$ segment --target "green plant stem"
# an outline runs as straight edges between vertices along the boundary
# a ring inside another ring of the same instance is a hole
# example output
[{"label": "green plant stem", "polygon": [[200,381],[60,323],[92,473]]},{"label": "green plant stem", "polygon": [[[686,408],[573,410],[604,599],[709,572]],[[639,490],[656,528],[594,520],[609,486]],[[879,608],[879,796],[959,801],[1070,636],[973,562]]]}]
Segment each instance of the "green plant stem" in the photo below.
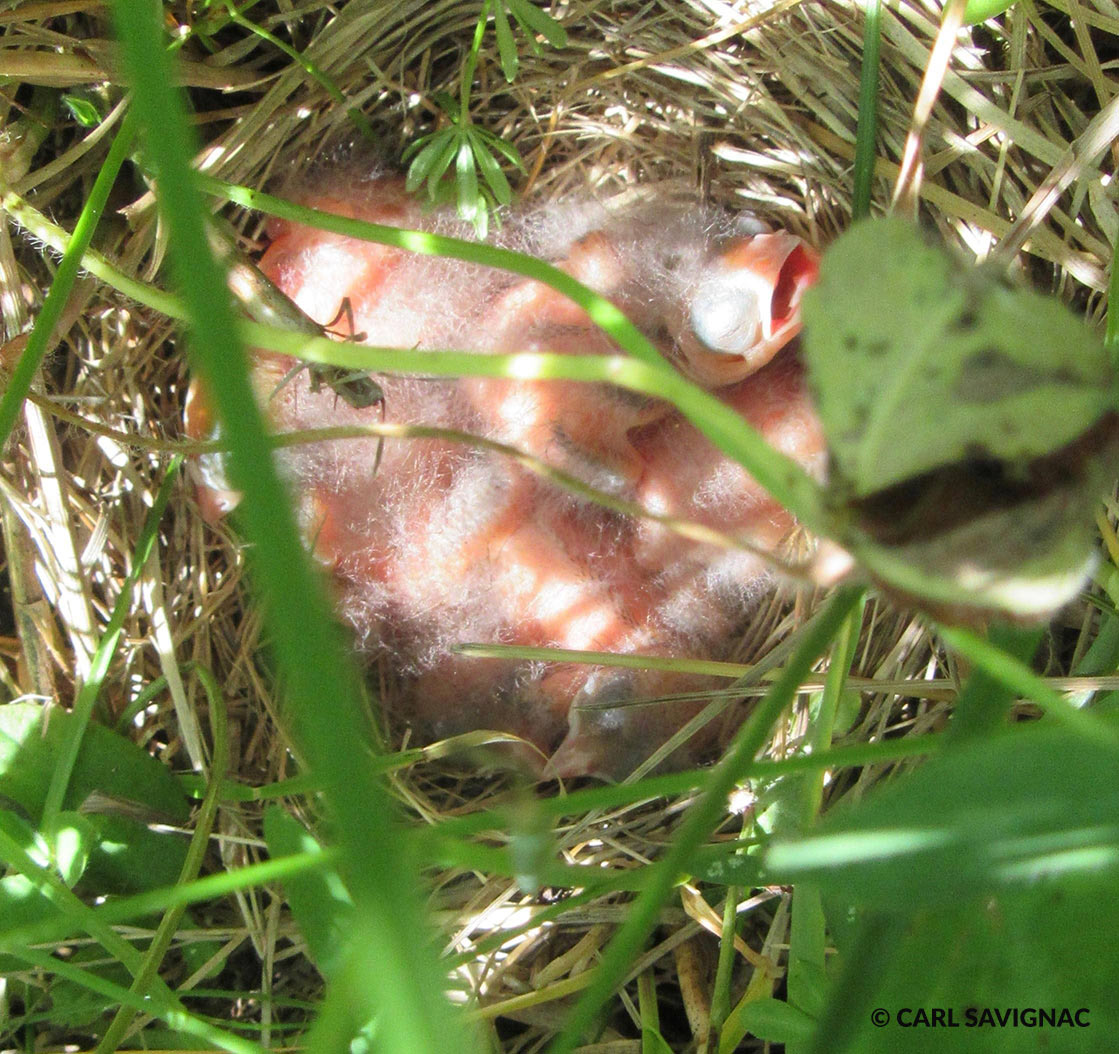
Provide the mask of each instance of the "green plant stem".
[{"label": "green plant stem", "polygon": [[[139,953],[121,940],[110,927],[178,906],[210,901],[307,871],[334,867],[339,863],[340,853],[329,847],[321,851],[295,854],[203,877],[187,885],[176,885],[113,900],[95,908],[88,907],[55,877],[57,896],[74,898],[60,905],[71,917],[63,919],[47,919],[0,931],[0,944],[5,950],[67,939],[79,930],[91,934],[125,965],[133,964],[139,969]],[[10,857],[7,851],[13,844],[0,830],[0,856],[21,871],[25,871],[41,885],[50,881],[49,873],[24,856]]]},{"label": "green plant stem", "polygon": [[469,105],[474,75],[490,11],[492,0],[485,0],[475,28],[470,50],[461,70],[459,108],[460,124],[464,129],[471,123]]},{"label": "green plant stem", "polygon": [[[672,403],[726,453],[747,466],[756,479],[809,530],[826,535],[832,526],[818,486],[797,463],[774,450],[736,413],[668,366],[647,339],[616,307],[562,271],[531,257],[486,245],[338,217],[207,177],[199,177],[207,188],[238,203],[286,219],[426,254],[445,254],[469,262],[506,269],[550,285],[584,308],[590,317],[637,360],[626,367],[624,358],[587,356],[494,356],[457,352],[416,352],[409,349],[376,349],[244,323],[242,333],[247,343],[312,361],[356,369],[408,374],[428,372],[448,376],[552,376],[558,379],[614,383]],[[86,251],[81,265],[117,290],[171,318],[185,318],[185,309],[180,299],[129,277],[96,253]],[[28,231],[61,252],[72,242],[69,236],[13,193],[0,196],[0,206]],[[643,364],[656,372],[635,370]]]},{"label": "green plant stem", "polygon": [[684,819],[669,850],[661,860],[650,868],[647,885],[631,906],[628,917],[606,949],[592,979],[570,1015],[561,1034],[550,1049],[550,1054],[571,1054],[628,969],[655,924],[659,911],[676,883],[686,872],[688,862],[725,813],[727,796],[757,765],[755,758],[774,725],[817,659],[862,597],[862,589],[843,588],[837,591],[823,610],[802,628],[801,640],[778,679],[741,728],[727,754],[711,774],[703,792]]},{"label": "green plant stem", "polygon": [[[155,287],[132,278],[110,262],[101,254],[87,247],[80,255],[80,267],[131,299],[170,318],[185,319],[185,309],[177,298]],[[29,234],[65,257],[69,255],[75,243],[76,234],[71,234],[48,219],[19,195],[9,189],[0,188],[0,207],[15,223]]]},{"label": "green plant stem", "polygon": [[852,1036],[866,1019],[872,996],[880,985],[880,980],[889,967],[906,925],[905,918],[877,912],[866,912],[855,944],[845,957],[841,973],[831,992],[814,1032],[807,1054],[840,1054],[847,1049]]},{"label": "green plant stem", "polygon": [[377,136],[363,113],[355,107],[350,105],[342,92],[332,80],[310,59],[258,24],[244,17],[231,0],[226,0],[226,8],[231,21],[264,40],[287,56],[317,82],[338,105],[345,107],[347,115],[365,139],[374,145],[378,144]]},{"label": "green plant stem", "polygon": [[[13,837],[0,826],[0,858],[6,866],[26,877],[40,894],[52,902],[66,918],[59,920],[25,925],[6,932],[0,932],[0,946],[6,951],[13,951],[26,944],[40,943],[70,935],[78,928],[93,937],[134,976],[141,968],[141,953],[111,928],[111,924],[74,894],[56,873],[36,862]],[[37,934],[45,931],[51,935],[29,940],[22,939],[30,932]]]},{"label": "green plant stem", "polygon": [[[858,644],[865,601],[865,592],[859,603],[851,612],[844,624],[837,639],[832,661],[829,667],[817,717],[807,734],[808,752],[813,755],[825,754],[831,748],[836,716],[840,699],[844,690]],[[804,783],[800,821],[801,829],[806,830],[814,823],[822,803],[823,793],[823,769],[812,774]]]},{"label": "green plant stem", "polygon": [[660,1036],[659,1012],[655,980],[652,970],[645,970],[638,976],[638,1001],[642,1038],[642,1054],[661,1054],[666,1048]]},{"label": "green plant stem", "polygon": [[0,450],[5,445],[17,419],[20,409],[43,359],[49,348],[82,265],[82,260],[102,215],[110,192],[131,148],[135,130],[135,120],[127,113],[91,189],[57,270],[25,349],[14,370],[0,402]]},{"label": "green plant stem", "polygon": [[1119,376],[1119,235],[1112,249],[1112,257],[1108,288],[1105,344],[1110,354],[1113,370]]},{"label": "green plant stem", "polygon": [[[136,978],[144,968],[143,955],[112,928],[123,902],[114,902],[99,908],[90,907],[74,894],[52,870],[41,866],[4,830],[0,829],[0,859],[25,876],[58,908],[63,917],[26,925],[0,933],[0,949],[36,964],[48,972],[71,978],[81,985],[108,996],[115,1002],[149,1013],[153,1012],[182,1030],[205,1038],[214,1045],[238,1054],[261,1054],[260,1047],[234,1039],[223,1041],[224,1033],[201,1021],[186,1010],[158,976],[150,978],[141,997],[114,983],[108,993],[102,986],[111,984],[91,972],[31,949],[31,945],[61,940],[78,931],[88,933]],[[160,905],[152,903],[150,893],[130,901],[148,900],[148,906],[123,916],[127,918],[141,917]]]},{"label": "green plant stem", "polygon": [[[826,923],[820,888],[813,882],[799,882],[795,887],[793,895],[786,984],[788,1004],[807,1014],[812,1014],[823,989],[826,972]],[[865,597],[863,593],[844,621],[836,639],[817,715],[808,732],[807,747],[811,755],[827,753],[831,746],[837,711],[859,640]],[[805,775],[801,785],[800,815],[794,820],[800,834],[808,830],[816,821],[823,799],[823,769]]]},{"label": "green plant stem", "polygon": [[[873,743],[866,743],[834,748],[819,755],[799,755],[778,760],[758,760],[751,769],[752,778],[769,781],[792,774],[860,766],[888,764],[909,758],[934,755],[942,749],[944,737],[942,733]],[[638,783],[587,788],[554,798],[540,799],[537,804],[542,811],[553,817],[576,816],[593,810],[620,808],[659,798],[683,795],[702,787],[710,774],[709,769],[646,777]],[[505,821],[500,813],[486,811],[468,816],[441,821],[433,830],[462,837],[501,827]],[[429,827],[413,833],[422,840],[428,836]]]},{"label": "green plant stem", "polygon": [[709,1020],[709,1050],[717,1050],[721,1034],[731,1008],[731,985],[736,952],[735,943],[738,909],[741,891],[737,885],[729,885],[726,890],[716,972],[713,984]]}]

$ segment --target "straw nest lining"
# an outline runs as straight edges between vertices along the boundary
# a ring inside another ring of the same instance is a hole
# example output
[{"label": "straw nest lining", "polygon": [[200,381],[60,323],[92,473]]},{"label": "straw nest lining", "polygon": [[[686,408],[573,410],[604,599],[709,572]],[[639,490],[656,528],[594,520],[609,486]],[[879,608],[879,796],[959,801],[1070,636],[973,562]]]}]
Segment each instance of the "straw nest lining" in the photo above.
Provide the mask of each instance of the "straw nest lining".
[{"label": "straw nest lining", "polygon": [[[857,9],[842,3],[585,2],[555,5],[570,40],[563,52],[521,50],[519,75],[507,85],[491,44],[484,47],[471,107],[476,122],[518,145],[529,172],[516,189],[547,199],[587,186],[606,197],[634,185],[667,181],[727,207],[750,209],[822,246],[847,225],[863,21]],[[13,602],[3,670],[8,692],[69,700],[128,571],[136,538],[179,428],[185,369],[169,324],[87,279],[3,467],[6,564]],[[980,255],[1005,233],[1034,191],[1113,95],[1110,60],[1095,42],[1119,29],[1119,11],[1106,0],[1038,8],[1023,0],[996,22],[962,33],[925,134],[923,213]],[[244,590],[242,553],[224,528],[203,527],[186,486],[181,486],[165,520],[158,553],[143,575],[106,693],[114,713],[162,674],[171,688],[137,727],[137,736],[177,765],[204,762],[202,692],[182,664],[192,660],[215,671],[228,702],[238,778],[257,785],[289,775],[290,755],[270,711],[274,687],[258,656],[259,619]],[[479,9],[478,3],[356,0],[344,5],[256,5],[249,16],[303,53],[374,126],[380,152],[391,159],[432,123],[435,91],[454,91]],[[237,23],[208,26],[210,50],[192,38],[183,51],[208,172],[250,187],[281,187],[304,167],[361,140],[346,107],[269,41]],[[508,1049],[530,1049],[560,1021],[562,981],[586,968],[625,908],[609,898],[568,911],[546,930],[524,928],[540,903],[506,882],[452,870],[436,878],[435,904],[449,944],[464,954],[462,978],[491,1016],[503,1015]],[[0,73],[28,84],[88,92],[114,107],[120,98],[105,11],[94,5],[45,3],[5,13]],[[111,135],[81,130],[40,93],[8,87],[4,180],[69,230]],[[925,729],[942,721],[954,671],[942,667],[922,629],[891,609],[873,608],[858,654],[855,672],[884,684],[867,694],[851,739]],[[1031,277],[1098,316],[1118,220],[1113,191],[1090,157],[1029,242]],[[932,4],[904,3],[884,14],[876,199],[887,200],[941,12]],[[663,801],[570,822],[557,836],[571,862],[622,865],[658,854],[683,803]],[[692,978],[712,968],[713,940],[699,935],[722,915],[685,891],[645,961],[688,1007],[675,1032],[703,1027]],[[264,992],[306,983],[287,941],[299,941],[282,911],[258,890],[211,919],[215,934],[246,937],[265,962]],[[142,278],[162,282],[163,239],[152,201],[136,183],[98,233],[98,247]],[[20,334],[49,283],[51,263],[10,225],[0,238],[7,339]],[[422,818],[484,808],[502,788],[427,765],[399,776],[397,794]],[[229,867],[259,856],[259,817],[251,807],[222,811],[219,852]],[[743,660],[763,655],[786,634],[808,599],[794,607],[776,602],[758,615],[737,650]],[[782,898],[760,902],[750,946],[776,958],[789,918]],[[776,755],[795,746],[806,727],[807,701],[771,749]],[[501,949],[470,956],[479,940],[512,926]],[[252,244],[262,227],[255,217],[228,212]],[[182,25],[196,24],[197,11],[175,7]],[[116,433],[97,434],[67,413]]]}]

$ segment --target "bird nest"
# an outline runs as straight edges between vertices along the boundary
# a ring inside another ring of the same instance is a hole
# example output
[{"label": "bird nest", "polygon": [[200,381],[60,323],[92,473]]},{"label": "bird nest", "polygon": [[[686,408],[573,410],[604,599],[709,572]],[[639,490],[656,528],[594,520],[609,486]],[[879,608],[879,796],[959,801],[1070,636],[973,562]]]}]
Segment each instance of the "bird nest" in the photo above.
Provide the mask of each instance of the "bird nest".
[{"label": "bird nest", "polygon": [[[130,736],[175,770],[208,770],[207,697],[196,670],[211,670],[227,705],[234,781],[264,791],[223,801],[214,828],[207,870],[263,860],[262,801],[300,770],[283,725],[242,544],[227,525],[203,523],[187,480],[177,482],[150,555],[136,547],[173,453],[190,451],[180,424],[189,371],[178,324],[84,271],[70,295],[2,463],[5,567],[3,693],[67,708],[80,684],[99,676],[103,714],[131,716]],[[765,220],[822,248],[850,224],[865,21],[861,7],[829,0],[652,0],[558,0],[549,9],[567,33],[563,48],[518,35],[516,76],[507,81],[492,24],[483,36],[470,88],[469,121],[517,148],[525,167],[505,169],[517,195],[535,204],[577,193],[613,198],[655,183]],[[1009,233],[1023,241],[1028,280],[1100,323],[1119,218],[1108,172],[1098,168],[1100,113],[1113,96],[1111,41],[1119,24],[1105,0],[1038,7],[1023,1],[988,22],[959,30],[943,70],[931,58],[944,12],[932,2],[905,0],[883,11],[872,192],[876,204],[891,200],[911,135],[919,131],[921,167],[904,175],[903,197],[946,236],[981,258]],[[460,95],[481,4],[464,0],[282,4],[267,0],[243,8],[175,2],[163,8],[202,145],[197,167],[223,181],[281,192],[311,166],[371,157],[395,166],[416,138],[448,125],[439,94]],[[12,370],[55,273],[59,232],[71,231],[126,109],[126,91],[104,6],[47,1],[2,12],[3,183],[9,213],[0,235],[6,372]],[[432,869],[430,902],[455,978],[503,1051],[542,1050],[628,907],[627,884],[590,896],[488,870],[468,854]],[[302,1023],[322,984],[277,885],[260,884],[200,906],[176,936],[167,977],[180,988],[204,985],[204,1012],[251,1025],[268,1045]],[[705,1043],[727,893],[696,882],[663,907],[654,939],[630,971],[593,1050],[638,1051],[649,990],[660,1007],[660,1031],[675,1050]],[[929,732],[947,722],[960,674],[918,620],[876,598],[867,607],[836,743],[861,743]],[[554,850],[566,864],[629,873],[662,854],[694,793],[683,783],[554,815]],[[406,756],[391,777],[393,794],[415,824],[458,821],[520,800],[526,789],[503,777],[466,774],[435,751]],[[165,287],[166,234],[143,166],[128,166],[117,182],[92,246],[140,284]],[[742,897],[734,961],[722,969],[732,998],[780,989],[789,924],[789,892],[770,887]],[[731,657],[752,664],[774,654],[817,601],[810,589],[784,588],[756,612]],[[1094,616],[1087,605],[1067,611],[1052,633],[1046,673],[1062,675],[1092,639]],[[727,815],[714,840],[736,837],[780,812],[781,784],[759,781]],[[807,686],[764,753],[778,760],[802,749],[820,692]],[[824,801],[859,795],[891,767],[872,764],[832,774]],[[265,241],[263,218],[225,204],[220,209],[249,255]],[[225,969],[214,978],[185,969],[183,948],[216,940]],[[121,634],[107,673],[95,669],[94,654],[122,594]],[[47,1050],[74,1034],[58,1021],[36,1043]],[[387,728],[388,748],[409,747],[407,728]],[[1037,187],[1060,180],[1050,201],[1028,205]],[[922,85],[935,90],[927,116],[914,114]],[[288,797],[291,812],[303,816],[307,799]]]}]

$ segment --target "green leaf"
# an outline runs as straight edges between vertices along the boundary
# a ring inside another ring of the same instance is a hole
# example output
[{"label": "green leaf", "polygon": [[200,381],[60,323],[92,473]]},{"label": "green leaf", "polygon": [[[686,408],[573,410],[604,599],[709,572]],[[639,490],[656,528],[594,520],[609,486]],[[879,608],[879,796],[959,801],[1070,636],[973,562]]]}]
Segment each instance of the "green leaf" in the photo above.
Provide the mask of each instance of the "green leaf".
[{"label": "green leaf", "polygon": [[1090,329],[1058,301],[1026,289],[1008,288],[994,274],[963,265],[941,247],[930,244],[915,227],[897,217],[858,222],[824,254],[819,283],[804,296],[805,352],[811,383],[836,469],[852,496],[859,499],[947,465],[966,462],[979,456],[1022,464],[1071,444],[1114,407],[1113,379],[1106,351]]},{"label": "green leaf", "polygon": [[[182,945],[180,951],[183,962],[188,974],[192,974],[203,967],[222,951],[223,942],[215,940],[192,940]],[[224,955],[217,960],[203,977],[208,980],[215,978],[221,973],[225,966],[227,959]]]},{"label": "green leaf", "polygon": [[432,166],[427,178],[429,199],[433,201],[437,198],[440,182],[460,148],[461,138],[458,127],[445,130],[446,134],[443,149]]},{"label": "green leaf", "polygon": [[446,92],[436,92],[432,97],[434,102],[450,117],[452,121],[457,122],[459,117],[459,106],[453,96]]},{"label": "green leaf", "polygon": [[489,152],[485,143],[479,138],[475,140],[473,136],[474,144],[474,155],[479,169],[486,183],[492,191],[496,201],[503,205],[509,205],[512,199],[512,191],[508,181],[497,162]]},{"label": "green leaf", "polygon": [[1119,877],[1119,760],[1109,747],[1043,724],[1001,733],[933,758],[921,768],[876,790],[853,807],[833,809],[812,834],[796,840],[775,840],[764,853],[767,881],[781,883],[813,880],[825,892],[853,903],[911,910],[916,889],[925,905],[942,905],[988,893],[1086,876]]},{"label": "green leaf", "polygon": [[1002,14],[1012,6],[1015,0],[968,0],[964,10],[963,25],[976,25]]},{"label": "green leaf", "polygon": [[502,0],[495,0],[493,13],[495,30],[501,65],[506,80],[510,83],[514,80],[518,70],[519,60],[516,46],[508,20],[504,5]]},{"label": "green leaf", "polygon": [[76,121],[85,128],[96,128],[101,122],[102,116],[98,109],[89,99],[68,93],[62,95],[61,100]]},{"label": "green leaf", "polygon": [[[50,985],[51,1011],[51,1022],[55,1027],[86,1028],[92,1025],[107,1012],[115,1007],[110,997],[68,979],[55,979]],[[88,973],[126,988],[133,979],[125,966],[117,962],[103,963],[104,951],[99,947],[85,947],[76,949],[69,961],[76,966],[83,966]]]},{"label": "green leaf", "polygon": [[505,0],[515,19],[527,30],[534,31],[544,37],[553,48],[563,48],[567,46],[567,34],[562,24],[528,0]]},{"label": "green leaf", "polygon": [[407,192],[412,193],[428,178],[445,147],[448,134],[454,139],[454,129],[444,129],[423,137],[410,145],[403,153],[402,160],[407,161],[410,156],[414,155],[407,172],[405,188]]},{"label": "green leaf", "polygon": [[178,882],[188,850],[188,838],[180,833],[153,829],[127,816],[104,814],[86,817],[97,831],[97,841],[92,845],[80,888],[90,893],[108,893],[129,894],[172,885]]},{"label": "green leaf", "polygon": [[755,1036],[773,1043],[792,1044],[804,1044],[811,1038],[815,1023],[813,1018],[785,1002],[774,998],[763,998],[745,1005],[740,1014],[741,1023]]},{"label": "green leaf", "polygon": [[[844,1020],[841,1031],[851,1039],[842,1049],[868,1054],[942,1054],[946,1050],[968,1054],[1045,1051],[1060,1054],[1110,1050],[1119,1019],[1113,980],[1119,973],[1119,926],[1110,907],[1117,900],[1119,884],[1103,879],[1037,885],[990,898],[968,898],[923,910],[917,887],[901,934],[873,952],[886,963],[873,992],[853,1010],[849,1031]],[[1015,1009],[1086,1010],[1087,1027],[1014,1024],[1012,1019],[1002,1026],[993,1018],[976,1028],[983,1010],[1004,1015]],[[912,1027],[916,1008],[950,1010],[954,1024],[943,1027]],[[876,1007],[890,1011],[890,1023],[875,1028],[869,1012]],[[817,1050],[836,1050],[834,1029],[817,1040]]]},{"label": "green leaf", "polygon": [[642,1028],[642,1054],[673,1054],[672,1048],[658,1030],[646,1026]]},{"label": "green leaf", "polygon": [[94,823],[77,811],[65,810],[58,815],[54,830],[47,833],[53,847],[53,856],[60,875],[68,886],[73,887],[85,872],[90,855],[99,839],[99,833]]},{"label": "green leaf", "polygon": [[472,133],[481,139],[491,151],[499,153],[522,173],[527,171],[524,163],[516,146],[503,138],[484,128],[474,127]]},{"label": "green leaf", "polygon": [[[189,806],[172,772],[129,740],[102,725],[90,725],[86,730],[54,831],[44,833],[64,880],[73,885],[80,877],[83,889],[100,894],[137,892],[177,881],[186,850],[186,839],[173,832],[151,830],[144,820],[181,824],[189,818]],[[0,800],[8,799],[36,826],[40,823],[52,773],[75,720],[72,714],[52,710],[48,721],[43,708],[30,702],[0,706]]]},{"label": "green leaf", "polygon": [[[5,929],[48,920],[59,920],[64,916],[47,895],[42,892],[36,883],[23,874],[10,874],[0,879],[0,918]],[[26,968],[26,962],[16,957],[0,953],[0,977]]]},{"label": "green leaf", "polygon": [[15,928],[29,923],[42,921],[46,918],[61,917],[62,914],[47,896],[41,892],[35,883],[22,874],[13,874],[0,879],[0,917],[4,922],[5,928]]},{"label": "green leaf", "polygon": [[49,848],[39,832],[29,821],[25,810],[16,802],[10,799],[6,802],[0,797],[0,830],[10,838],[40,866],[48,866],[50,858]]},{"label": "green leaf", "polygon": [[[325,977],[335,976],[345,961],[347,949],[354,926],[354,904],[337,871],[323,867],[322,871],[305,873],[285,879],[284,888],[293,914],[306,941],[311,957]],[[302,825],[277,806],[271,806],[264,814],[264,835],[270,854],[276,858],[302,852],[322,852],[321,847]]]},{"label": "green leaf", "polygon": [[748,887],[760,884],[761,867],[756,855],[735,854],[716,857],[710,859],[702,858],[703,862],[695,868],[695,877],[705,882],[731,886],[739,886]]},{"label": "green leaf", "polygon": [[[80,810],[91,796],[132,804],[141,812],[175,823],[185,823],[189,815],[189,806],[171,771],[126,738],[101,725],[88,726],[68,787],[63,807]],[[40,818],[56,757],[68,734],[73,715],[53,709],[47,721],[45,709],[35,703],[15,703],[0,707],[0,795],[16,802],[37,825]]]},{"label": "green leaf", "polygon": [[479,199],[476,170],[472,145],[465,137],[458,147],[456,158],[457,213],[463,220],[474,220],[479,206]]},{"label": "green leaf", "polygon": [[787,979],[788,1002],[813,1018],[824,1006],[826,987],[825,960],[825,919],[819,891],[810,883],[801,882],[794,890]]},{"label": "green leaf", "polygon": [[1093,506],[1113,478],[1119,435],[1116,425],[1116,381],[1106,349],[1086,325],[1059,302],[1029,290],[1008,287],[993,271],[966,266],[898,217],[858,222],[825,253],[820,282],[804,296],[804,352],[833,467],[826,494],[833,511],[831,532],[873,578],[938,617],[956,622],[975,613],[1003,615],[1022,621],[1043,619],[1077,594],[1094,564]]}]

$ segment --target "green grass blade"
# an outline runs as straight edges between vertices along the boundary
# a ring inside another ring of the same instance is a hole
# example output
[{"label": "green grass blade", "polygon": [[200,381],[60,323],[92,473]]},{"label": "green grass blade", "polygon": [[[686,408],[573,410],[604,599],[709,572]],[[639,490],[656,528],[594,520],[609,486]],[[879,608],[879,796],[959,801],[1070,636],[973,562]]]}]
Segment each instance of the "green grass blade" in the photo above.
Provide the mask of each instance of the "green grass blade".
[{"label": "green grass blade", "polygon": [[1049,685],[1023,662],[971,630],[940,625],[937,632],[944,643],[987,674],[996,682],[1009,688],[1012,693],[1037,703],[1046,713],[1047,717],[1064,725],[1070,730],[1114,751],[1119,753],[1119,728],[1105,717],[1076,709],[1056,690]]},{"label": "green grass blade", "polygon": [[[980,668],[970,674],[956,701],[952,719],[946,734],[950,743],[959,744],[973,737],[988,735],[1006,723],[1009,707],[1016,695],[1012,687]],[[1045,633],[1044,628],[1031,627],[1025,628],[996,623],[989,628],[988,637],[994,647],[1024,663],[1029,663],[1035,654]]]},{"label": "green grass blade", "polygon": [[214,1048],[227,1051],[231,1054],[266,1054],[263,1047],[218,1028],[180,1008],[170,1000],[161,996],[143,996],[132,993],[127,989],[75,964],[68,963],[43,951],[27,948],[13,949],[12,953],[45,973],[65,978],[110,1000],[130,1007],[137,1012],[157,1015],[174,1029],[196,1037]]},{"label": "green grass blade", "polygon": [[626,351],[645,362],[660,363],[664,360],[646,337],[614,304],[600,296],[559,268],[527,255],[485,244],[416,230],[408,230],[332,214],[293,203],[259,191],[203,176],[202,185],[207,192],[268,215],[339,234],[428,255],[435,255],[503,270],[545,283],[583,308],[591,319],[614,338]]},{"label": "green grass blade", "polygon": [[[66,976],[111,998],[118,1003],[148,1013],[154,1013],[181,1028],[235,1054],[260,1054],[260,1048],[236,1039],[223,1040],[224,1033],[206,1024],[186,1011],[158,976],[151,978],[144,995],[134,994],[116,985],[108,992],[96,987],[102,981],[96,976],[42,952],[28,950],[30,945],[59,940],[78,932],[88,933],[136,978],[144,966],[142,954],[112,928],[114,904],[95,909],[85,904],[50,870],[39,866],[8,833],[0,829],[0,860],[29,878],[38,890],[57,906],[64,918],[19,927],[0,933],[0,949],[38,964],[48,972]],[[128,917],[138,917],[150,911],[151,907]]]},{"label": "green grass blade", "polygon": [[1013,5],[1014,0],[968,0],[963,15],[963,24],[969,26],[979,24],[1004,13]]},{"label": "green grass blade", "polygon": [[[80,267],[131,299],[170,318],[185,319],[185,311],[178,299],[155,287],[140,281],[126,274],[96,251],[86,248],[80,255]],[[0,195],[0,208],[19,226],[30,235],[64,256],[70,253],[76,238],[55,224],[16,193],[6,189]]]},{"label": "green grass blade", "polygon": [[82,259],[89,246],[119,172],[131,149],[135,128],[135,120],[128,113],[117,133],[85,203],[25,349],[14,370],[0,402],[0,450],[5,445],[18,416],[19,412],[60,320],[82,264]]},{"label": "green grass blade", "polygon": [[133,591],[155,545],[160,521],[169,501],[182,459],[177,455],[172,460],[140,533],[133,555],[131,568],[122,585],[108,623],[93,655],[88,677],[79,689],[73,707],[73,713],[77,719],[72,724],[72,732],[53,771],[43,810],[42,825],[43,831],[52,832],[63,803],[72,772],[80,751],[85,728],[92,716],[94,707],[123,631],[124,623],[131,606]]},{"label": "green grass blade", "polygon": [[[89,933],[103,943],[117,936],[111,926],[140,919],[147,915],[180,906],[206,902],[269,883],[281,881],[288,876],[310,870],[338,865],[339,853],[334,849],[328,848],[319,853],[304,853],[265,861],[235,870],[216,873],[190,883],[161,888],[126,897],[115,898],[96,908],[90,908],[71,893],[72,901],[64,906],[72,917],[64,920],[42,920],[0,930],[0,946],[6,949],[63,940],[79,932]],[[109,948],[126,965],[139,965],[138,954],[125,942]],[[19,860],[9,854],[10,842],[0,831],[0,857],[25,870]],[[71,892],[58,880],[59,896]]]},{"label": "green grass blade", "polygon": [[856,221],[869,215],[876,154],[877,110],[881,36],[882,0],[868,0],[865,6],[864,44],[861,69],[858,118],[853,182],[852,220]]},{"label": "green grass blade", "polygon": [[360,110],[350,105],[342,92],[320,67],[304,54],[292,47],[260,25],[248,19],[236,8],[235,4],[227,0],[226,8],[232,21],[264,40],[285,54],[319,84],[338,105],[344,107],[349,118],[366,140],[375,146],[379,145],[379,140],[368,120]]},{"label": "green grass blade", "polygon": [[256,346],[305,359],[360,371],[433,376],[475,376],[571,380],[587,383],[608,383],[670,402],[718,448],[748,468],[753,477],[808,529],[826,535],[833,529],[820,489],[803,468],[768,444],[738,413],[709,392],[688,381],[664,362],[647,362],[624,356],[575,356],[551,353],[479,354],[457,351],[417,351],[410,349],[372,347],[307,336],[244,322],[241,327],[247,341]]},{"label": "green grass blade", "polygon": [[1105,337],[1105,345],[1110,353],[1113,368],[1119,373],[1119,237],[1117,237],[1115,244],[1112,248],[1112,258],[1109,279],[1107,302],[1107,313]]},{"label": "green grass blade", "polygon": [[359,923],[355,975],[361,982],[347,993],[359,1014],[381,1013],[386,1022],[381,1049],[403,1053],[443,1049],[470,1050],[472,1045],[443,997],[443,980],[423,923],[417,876],[402,862],[394,810],[381,782],[370,771],[362,744],[369,742],[357,672],[345,654],[339,631],[332,625],[327,600],[302,548],[286,492],[275,474],[261,416],[250,387],[245,352],[237,337],[224,278],[214,261],[203,226],[205,208],[190,164],[196,148],[161,33],[158,5],[120,0],[113,7],[123,47],[123,66],[134,92],[134,105],[146,132],[148,160],[159,173],[159,201],[168,226],[172,271],[190,317],[192,358],[211,394],[229,440],[231,480],[244,495],[242,516],[281,674],[288,689],[285,714],[293,739],[322,780],[342,856],[343,872],[357,903]]}]

